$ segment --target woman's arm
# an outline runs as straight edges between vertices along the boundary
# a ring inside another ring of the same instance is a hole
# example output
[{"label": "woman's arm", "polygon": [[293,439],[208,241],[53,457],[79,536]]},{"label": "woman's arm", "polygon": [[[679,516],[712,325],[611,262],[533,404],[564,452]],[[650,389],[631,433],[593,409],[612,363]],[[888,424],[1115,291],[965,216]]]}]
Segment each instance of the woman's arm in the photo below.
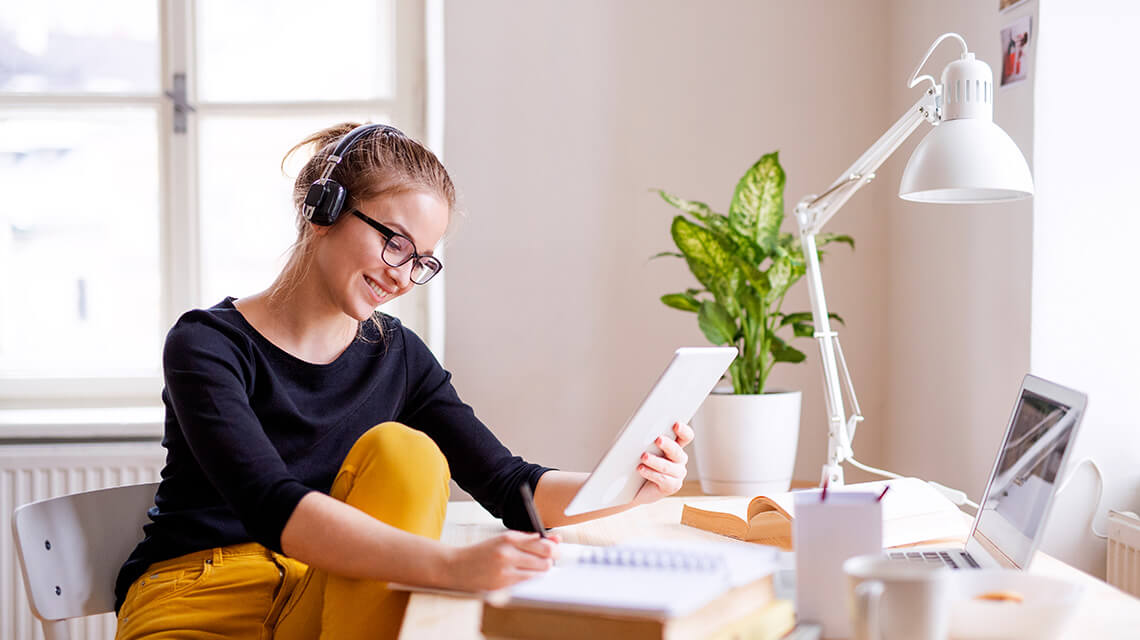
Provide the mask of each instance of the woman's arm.
[{"label": "woman's arm", "polygon": [[552,527],[563,526],[591,520],[619,513],[641,504],[650,503],[677,492],[681,488],[686,474],[687,455],[682,448],[692,441],[694,436],[692,428],[686,424],[675,423],[673,429],[676,439],[658,438],[655,444],[662,450],[664,457],[644,453],[638,468],[640,475],[648,481],[629,504],[572,516],[566,516],[563,511],[588,477],[588,474],[557,471],[547,471],[539,480],[534,493],[535,505],[545,526]]},{"label": "woman's arm", "polygon": [[282,549],[286,554],[310,565],[338,575],[466,591],[480,591],[498,589],[528,578],[552,566],[556,539],[542,539],[536,534],[511,531],[474,545],[454,547],[392,527],[343,502],[316,491],[306,494],[297,505],[281,534]]}]

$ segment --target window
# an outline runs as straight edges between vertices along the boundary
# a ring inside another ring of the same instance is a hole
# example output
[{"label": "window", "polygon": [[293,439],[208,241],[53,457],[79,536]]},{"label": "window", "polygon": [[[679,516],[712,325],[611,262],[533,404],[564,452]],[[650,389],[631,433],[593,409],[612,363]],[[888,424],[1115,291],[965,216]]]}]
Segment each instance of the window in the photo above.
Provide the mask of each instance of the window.
[{"label": "window", "polygon": [[[10,4],[0,16],[0,179],[5,195],[0,216],[0,407],[33,406],[46,400],[85,399],[99,403],[155,403],[161,383],[160,356],[164,333],[184,310],[263,290],[278,272],[296,235],[290,187],[298,166],[279,168],[284,152],[308,134],[341,120],[389,122],[424,140],[426,91],[424,0],[329,0],[318,5],[300,1],[167,0],[159,3],[44,1]],[[383,307],[416,329],[426,329],[429,302],[439,305],[439,293],[418,292]]]}]

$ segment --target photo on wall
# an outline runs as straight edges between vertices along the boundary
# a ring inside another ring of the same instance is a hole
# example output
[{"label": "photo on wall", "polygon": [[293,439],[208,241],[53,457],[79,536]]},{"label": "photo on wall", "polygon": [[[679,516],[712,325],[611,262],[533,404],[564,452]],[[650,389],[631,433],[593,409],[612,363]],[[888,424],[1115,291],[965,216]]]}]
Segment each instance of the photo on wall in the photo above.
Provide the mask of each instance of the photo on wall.
[{"label": "photo on wall", "polygon": [[1025,80],[1028,76],[1031,33],[1031,16],[1024,16],[1001,30],[1002,73],[1000,85],[1005,86]]},{"label": "photo on wall", "polygon": [[1028,0],[999,0],[999,11],[1004,11],[1023,4]]}]

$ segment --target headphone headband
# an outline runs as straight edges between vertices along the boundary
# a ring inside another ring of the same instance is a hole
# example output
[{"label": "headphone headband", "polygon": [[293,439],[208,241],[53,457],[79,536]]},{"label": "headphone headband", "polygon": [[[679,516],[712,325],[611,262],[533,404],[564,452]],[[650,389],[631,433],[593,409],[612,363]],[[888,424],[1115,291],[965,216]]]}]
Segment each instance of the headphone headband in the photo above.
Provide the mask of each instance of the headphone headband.
[{"label": "headphone headband", "polygon": [[337,220],[348,196],[347,191],[338,183],[330,179],[330,176],[356,141],[374,130],[380,130],[380,135],[393,135],[404,137],[403,133],[394,127],[383,124],[364,124],[353,129],[340,140],[332,152],[326,159],[327,163],[319,179],[310,186],[302,207],[302,214],[309,221],[322,226],[332,225]]}]

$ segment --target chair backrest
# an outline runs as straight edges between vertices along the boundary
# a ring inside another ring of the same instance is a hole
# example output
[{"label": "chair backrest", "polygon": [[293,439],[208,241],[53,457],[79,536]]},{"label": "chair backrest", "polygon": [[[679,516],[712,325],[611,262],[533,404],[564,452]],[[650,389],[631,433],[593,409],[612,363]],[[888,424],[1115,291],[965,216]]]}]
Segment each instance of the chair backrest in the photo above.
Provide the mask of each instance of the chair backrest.
[{"label": "chair backrest", "polygon": [[158,483],[145,483],[79,493],[30,503],[15,510],[12,521],[16,551],[20,561],[29,602],[34,615],[46,622],[109,612],[114,608],[114,586],[119,569],[142,536],[142,527],[148,520],[146,512],[153,503]]}]

